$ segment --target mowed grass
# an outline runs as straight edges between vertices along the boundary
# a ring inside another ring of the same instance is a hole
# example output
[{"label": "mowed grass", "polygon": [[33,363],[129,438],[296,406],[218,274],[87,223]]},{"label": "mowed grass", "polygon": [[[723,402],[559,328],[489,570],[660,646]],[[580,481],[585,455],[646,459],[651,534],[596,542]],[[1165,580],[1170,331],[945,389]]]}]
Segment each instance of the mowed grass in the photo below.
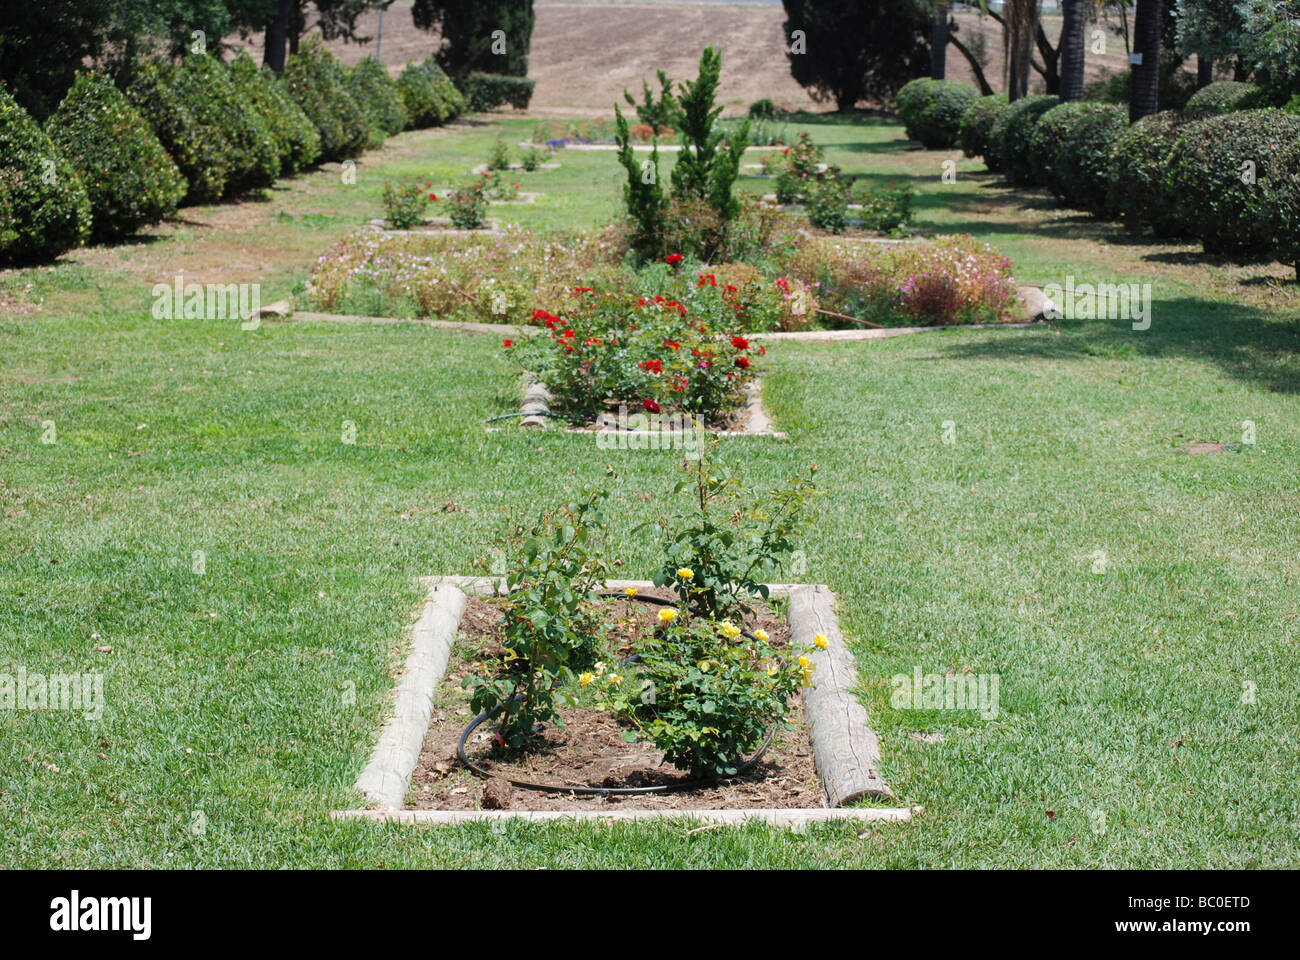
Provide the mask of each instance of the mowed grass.
[{"label": "mowed grass", "polygon": [[[650,574],[656,551],[633,527],[665,510],[676,459],[669,453],[597,450],[593,437],[485,429],[484,418],[513,409],[519,381],[494,340],[406,325],[269,324],[249,333],[230,323],[150,320],[144,274],[107,269],[104,261],[218,256],[226,247],[318,249],[377,211],[382,180],[456,173],[483,159],[498,130],[490,123],[397,139],[347,186],[332,169],[296,181],[231,237],[167,227],[154,242],[3,278],[22,310],[0,321],[0,673],[104,673],[104,716],[0,711],[0,859],[3,866],[526,867],[1294,866],[1300,797],[1294,787],[1300,707],[1295,655],[1300,616],[1300,362],[1300,329],[1286,289],[1269,306],[1268,267],[1235,268],[1198,259],[1193,249],[1113,243],[1115,231],[997,187],[964,159],[956,185],[940,182],[942,155],[913,151],[892,122],[809,125],[846,169],[886,180],[914,176],[921,231],[974,231],[1011,255],[1023,279],[1150,280],[1156,300],[1150,331],[1133,331],[1127,321],[1071,321],[1027,330],[959,330],[861,343],[783,344],[771,350],[764,398],[788,440],[730,439],[723,450],[763,486],[817,463],[821,487],[802,577],[835,590],[888,777],[903,803],[926,807],[912,822],[860,831],[835,825],[794,833],[753,826],[687,835],[690,824],[412,829],[330,821],[328,811],[357,804],[350,787],[375,743],[425,574],[470,572],[510,513],[554,502],[615,466],[609,550],[629,577]],[[617,210],[619,177],[610,153],[567,153],[560,170],[524,176],[545,202],[493,211],[541,228],[597,224]],[[890,677],[915,670],[999,675],[999,715],[893,709]],[[311,257],[276,267],[271,282],[285,292],[305,277]],[[1225,442],[1223,454],[1188,456],[1193,441]],[[524,139],[533,121],[509,118],[506,140]]]}]

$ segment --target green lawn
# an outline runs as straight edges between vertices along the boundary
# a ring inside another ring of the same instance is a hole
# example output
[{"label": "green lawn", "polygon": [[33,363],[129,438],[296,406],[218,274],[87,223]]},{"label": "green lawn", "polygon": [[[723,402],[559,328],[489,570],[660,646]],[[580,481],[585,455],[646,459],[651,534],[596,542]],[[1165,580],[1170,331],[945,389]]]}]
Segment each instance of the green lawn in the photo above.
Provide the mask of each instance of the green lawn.
[{"label": "green lawn", "polygon": [[[617,466],[611,549],[629,577],[651,573],[652,547],[629,531],[664,506],[675,459],[667,453],[598,450],[591,436],[486,430],[482,421],[517,404],[517,377],[494,340],[406,325],[287,324],[242,333],[234,323],[151,320],[148,271],[131,266],[209,256],[269,265],[264,302],[304,280],[313,254],[377,210],[384,178],[446,180],[486,157],[493,123],[405,135],[361,163],[352,187],[330,169],[294,180],[225,235],[197,225],[165,228],[153,243],[76,254],[70,263],[0,275],[7,298],[0,330],[0,673],[104,671],[104,717],[0,710],[0,866],[56,866],[1213,867],[1296,865],[1300,794],[1295,789],[1300,683],[1294,660],[1300,613],[1300,320],[1279,268],[1208,263],[1190,247],[1146,246],[1031,195],[999,189],[978,163],[960,160],[957,184],[941,183],[943,153],[912,151],[891,122],[809,124],[844,168],[883,180],[910,178],[918,189],[918,229],[973,231],[1011,256],[1021,279],[1153,282],[1153,327],[1136,333],[1126,321],[1068,321],[1034,329],[945,332],[859,343],[783,344],[771,351],[765,402],[789,441],[737,438],[725,446],[757,482],[775,481],[815,460],[821,484],[805,579],[831,585],[860,668],[862,696],[882,741],[884,773],[903,802],[926,807],[913,822],[858,831],[833,825],[792,833],[755,826],[685,835],[689,825],[390,827],[330,821],[327,811],[357,804],[350,790],[379,729],[424,574],[469,572],[509,510],[550,501]],[[560,170],[522,175],[544,202],[496,210],[538,228],[598,224],[618,208],[618,173],[611,153],[567,153]],[[1000,675],[1000,716],[890,708],[890,676],[962,668]],[[505,118],[508,141],[526,138],[533,120]],[[1188,456],[1189,443],[1224,441],[1221,455]],[[944,734],[939,744],[907,738],[919,730]]]}]

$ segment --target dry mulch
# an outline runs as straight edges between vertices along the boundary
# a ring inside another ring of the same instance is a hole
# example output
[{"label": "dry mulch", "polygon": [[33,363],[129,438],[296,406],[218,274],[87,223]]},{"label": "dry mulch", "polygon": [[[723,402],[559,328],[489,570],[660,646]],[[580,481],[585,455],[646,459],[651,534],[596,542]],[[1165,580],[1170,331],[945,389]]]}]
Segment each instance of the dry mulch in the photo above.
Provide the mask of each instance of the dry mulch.
[{"label": "dry mulch", "polygon": [[[621,724],[609,712],[562,707],[563,730],[548,724],[539,736],[537,748],[524,755],[502,756],[493,748],[491,728],[485,725],[473,733],[466,750],[476,763],[502,776],[488,781],[460,763],[455,749],[462,731],[473,715],[462,680],[473,672],[476,663],[500,653],[499,599],[474,597],[469,600],[448,671],[435,700],[433,716],[407,796],[407,808],[446,810],[502,809],[532,810],[824,808],[826,796],[817,777],[800,697],[787,717],[794,729],[779,731],[760,764],[742,776],[702,787],[644,795],[601,797],[529,790],[511,786],[508,779],[563,786],[632,787],[686,782],[690,777],[667,763],[651,743],[624,743]],[[650,632],[659,607],[618,598],[607,600],[611,642],[620,657],[629,654],[634,639]],[[759,605],[746,628],[763,627],[776,647],[789,645],[788,622],[765,605]],[[624,674],[635,683],[634,667],[628,666]],[[670,598],[670,590],[643,591]]]}]

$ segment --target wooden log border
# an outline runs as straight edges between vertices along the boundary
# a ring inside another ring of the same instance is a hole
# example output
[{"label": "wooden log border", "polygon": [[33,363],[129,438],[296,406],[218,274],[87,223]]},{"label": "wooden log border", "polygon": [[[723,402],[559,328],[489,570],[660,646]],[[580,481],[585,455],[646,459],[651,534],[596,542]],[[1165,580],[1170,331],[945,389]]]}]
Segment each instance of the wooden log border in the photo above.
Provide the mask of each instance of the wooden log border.
[{"label": "wooden log border", "polygon": [[[500,818],[535,822],[560,819],[589,820],[636,820],[669,817],[697,819],[714,823],[736,823],[755,818],[775,826],[795,826],[834,819],[905,821],[922,808],[874,807],[844,809],[845,805],[864,798],[894,800],[894,794],[879,773],[879,741],[869,727],[866,712],[851,691],[857,681],[856,666],[837,625],[833,594],[823,585],[769,584],[771,596],[789,598],[789,620],[794,648],[806,651],[814,663],[814,688],[804,691],[805,709],[817,772],[828,797],[825,809],[585,811],[413,811],[402,808],[430,721],[433,696],[445,673],[469,595],[486,596],[505,586],[502,580],[489,577],[451,576],[420,578],[429,595],[411,632],[411,649],[397,687],[393,714],[384,727],[370,760],[357,779],[355,789],[367,799],[367,809],[333,811],[333,818],[381,820],[412,824],[431,823],[449,824]],[[651,581],[606,580],[609,590],[652,588]],[[827,649],[818,649],[812,642],[817,633],[827,638]]]}]

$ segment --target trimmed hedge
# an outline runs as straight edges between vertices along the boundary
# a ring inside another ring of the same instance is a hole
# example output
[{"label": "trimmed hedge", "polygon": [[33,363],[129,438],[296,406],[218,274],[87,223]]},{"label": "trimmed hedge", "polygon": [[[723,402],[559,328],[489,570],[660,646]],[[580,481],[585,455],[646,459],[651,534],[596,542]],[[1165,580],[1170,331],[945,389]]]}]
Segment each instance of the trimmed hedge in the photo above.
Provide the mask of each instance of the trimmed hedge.
[{"label": "trimmed hedge", "polygon": [[1300,282],[1300,139],[1285,147],[1272,158],[1272,174],[1266,183],[1266,205],[1270,212],[1270,230],[1273,255],[1281,262],[1293,265]]},{"label": "trimmed hedge", "polygon": [[1112,152],[1108,208],[1117,215],[1122,215],[1130,233],[1137,234],[1145,227],[1151,227],[1157,237],[1170,238],[1179,236],[1183,229],[1177,220],[1175,198],[1169,195],[1165,179],[1171,153],[1187,121],[1178,111],[1170,110],[1146,116],[1123,131],[1117,139]]},{"label": "trimmed hedge", "polygon": [[213,56],[205,53],[185,55],[176,74],[176,91],[196,121],[207,129],[232,159],[232,167],[224,191],[226,196],[247,191],[259,191],[273,184],[280,171],[279,151],[271,133],[258,112],[242,99],[232,82],[224,65]]},{"label": "trimmed hedge", "polygon": [[1164,184],[1175,205],[1174,216],[1187,226],[1190,235],[1199,239],[1207,253],[1256,255],[1269,252],[1275,247],[1273,233],[1274,212],[1270,210],[1267,185],[1274,174],[1273,160],[1300,137],[1300,118],[1275,109],[1229,113],[1187,123],[1172,150]]},{"label": "trimmed hedge", "polygon": [[1035,95],[1020,99],[1010,104],[998,114],[991,128],[989,150],[997,166],[1011,183],[1032,183],[1033,175],[1031,157],[1033,130],[1042,115],[1061,103],[1058,97],[1045,95]]},{"label": "trimmed hedge", "polygon": [[281,76],[287,92],[308,117],[319,132],[321,144],[321,160],[336,161],[358,156],[365,148],[370,132],[365,113],[348,91],[344,71],[332,54],[325,50],[319,38],[314,36],[304,41],[296,54],[290,56]]},{"label": "trimmed hedge", "polygon": [[909,138],[917,140],[928,149],[947,149],[956,145],[959,136],[961,120],[966,111],[979,97],[974,88],[963,83],[949,80],[936,80],[924,88],[920,97],[920,108],[914,115],[907,132]]},{"label": "trimmed hedge", "polygon": [[1210,84],[1193,94],[1184,108],[1184,113],[1190,118],[1204,118],[1237,110],[1242,99],[1257,89],[1254,85],[1236,81],[1218,81]]},{"label": "trimmed hedge", "polygon": [[984,157],[986,165],[989,169],[995,171],[999,170],[990,154],[989,148],[991,129],[999,114],[1008,105],[1008,99],[1005,93],[980,97],[973,101],[964,113],[959,128],[958,143],[966,157]]},{"label": "trimmed hedge", "polygon": [[54,146],[76,169],[87,191],[93,215],[92,235],[99,240],[129,235],[143,226],[157,223],[175,211],[186,190],[186,181],[146,122],[105,74],[79,72],[70,91],[46,122],[46,132]]},{"label": "trimmed hedge", "polygon": [[4,89],[0,87],[0,261],[51,259],[84,242],[89,234],[92,220],[91,205],[82,181],[71,163],[56,151],[49,138]]},{"label": "trimmed hedge", "polygon": [[289,175],[310,166],[320,155],[320,135],[313,123],[289,95],[277,76],[268,68],[259,68],[246,51],[241,51],[229,65],[230,79],[236,90],[260,117],[270,132],[278,153],[282,175]]},{"label": "trimmed hedge", "polygon": [[531,78],[523,77],[473,72],[468,75],[465,85],[465,93],[471,110],[482,112],[491,110],[507,103],[516,109],[527,109],[534,89],[534,82]]},{"label": "trimmed hedge", "polygon": [[1067,102],[1054,107],[1043,114],[1034,128],[1031,140],[1030,165],[1035,182],[1046,187],[1071,206],[1087,210],[1099,216],[1107,216],[1112,150],[1119,137],[1128,127],[1127,111],[1116,105],[1081,102]]},{"label": "trimmed hedge", "polygon": [[370,131],[369,145],[374,147],[380,146],[388,135],[399,133],[407,127],[408,118],[401,92],[386,70],[374,57],[370,56],[363,59],[350,70],[348,77],[349,92],[366,113]]},{"label": "trimmed hedge", "polygon": [[197,121],[176,88],[176,69],[168,63],[148,57],[136,65],[134,80],[126,92],[128,99],[150,126],[186,180],[188,188],[183,202],[198,203],[219,199],[223,194],[233,166],[229,148],[211,131]]}]

